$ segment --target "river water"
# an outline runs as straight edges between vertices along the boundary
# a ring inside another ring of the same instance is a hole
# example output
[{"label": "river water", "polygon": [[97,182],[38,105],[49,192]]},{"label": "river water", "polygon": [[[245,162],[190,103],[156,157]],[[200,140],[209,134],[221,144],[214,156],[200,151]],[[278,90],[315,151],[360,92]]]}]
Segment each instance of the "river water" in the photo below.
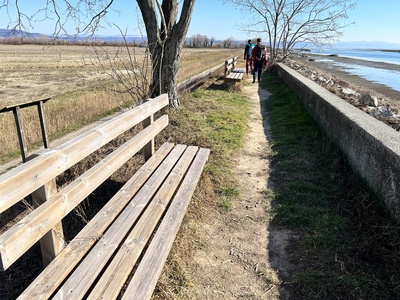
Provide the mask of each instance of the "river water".
[{"label": "river water", "polygon": [[351,74],[359,76],[367,80],[382,84],[400,92],[400,71],[389,68],[385,68],[385,64],[379,64],[379,67],[373,67],[351,62],[336,62],[330,55],[336,55],[340,57],[344,57],[361,60],[376,62],[382,62],[388,64],[400,66],[400,52],[395,52],[361,49],[337,49],[333,50],[328,50],[316,52],[312,52],[309,54],[319,54],[316,57],[316,61],[334,65],[342,70]]}]

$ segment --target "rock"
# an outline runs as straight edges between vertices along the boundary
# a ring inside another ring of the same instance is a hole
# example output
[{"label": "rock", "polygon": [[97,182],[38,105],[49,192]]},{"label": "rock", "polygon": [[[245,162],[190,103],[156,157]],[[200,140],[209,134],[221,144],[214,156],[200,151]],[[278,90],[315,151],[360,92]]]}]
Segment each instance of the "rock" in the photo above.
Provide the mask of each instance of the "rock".
[{"label": "rock", "polygon": [[318,82],[322,84],[326,84],[327,80],[327,79],[321,76],[318,78]]},{"label": "rock", "polygon": [[342,88],[341,91],[342,94],[349,95],[356,95],[356,91],[353,90],[349,88]]},{"label": "rock", "polygon": [[384,108],[385,109],[380,110],[381,115],[386,119],[388,119],[392,117],[393,117],[393,115],[392,111]]},{"label": "rock", "polygon": [[400,131],[400,123],[397,124],[392,126],[392,129],[393,127],[396,131]]},{"label": "rock", "polygon": [[391,124],[398,124],[400,123],[400,119],[393,116],[391,118],[390,116],[387,120],[388,123]]},{"label": "rock", "polygon": [[363,94],[358,101],[360,105],[364,105],[377,107],[378,105],[378,98],[369,94]]}]

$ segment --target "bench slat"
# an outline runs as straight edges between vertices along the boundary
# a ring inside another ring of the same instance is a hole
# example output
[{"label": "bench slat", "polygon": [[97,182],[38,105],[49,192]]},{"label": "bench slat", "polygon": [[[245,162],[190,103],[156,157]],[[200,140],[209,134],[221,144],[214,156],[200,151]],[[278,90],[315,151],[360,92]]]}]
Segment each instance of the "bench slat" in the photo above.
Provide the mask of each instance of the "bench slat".
[{"label": "bench slat", "polygon": [[177,145],[156,171],[124,210],[94,247],[82,263],[77,268],[71,276],[67,280],[55,295],[53,299],[81,299],[86,293],[106,264],[130,229],[135,223],[147,205],[167,176],[184,151],[187,146],[181,145]]},{"label": "bench slat", "polygon": [[236,68],[232,70],[232,72],[237,73],[245,73],[245,68]]},{"label": "bench slat", "polygon": [[151,236],[153,231],[184,176],[186,172],[197,152],[198,147],[191,146],[187,148],[184,154],[154,198],[139,221],[135,226],[114,258],[95,286],[87,299],[115,299],[119,294],[119,292],[124,285],[139,257]]},{"label": "bench slat", "polygon": [[0,237],[0,267],[4,270],[8,267],[45,234],[57,223],[71,211],[107,178],[138,151],[145,146],[149,137],[154,137],[164,128],[168,125],[168,116],[164,115],[152,124],[116,150],[64,189],[49,199],[48,201],[17,223]]},{"label": "bench slat", "polygon": [[156,233],[132,279],[129,283],[122,299],[142,299],[140,300],[150,299],[157,282],[174,241],[187,210],[188,206],[201,175],[203,169],[210,153],[209,149],[201,148],[193,163],[185,177],[174,199]]},{"label": "bench slat", "polygon": [[63,250],[50,264],[30,285],[20,296],[18,300],[39,299],[49,299],[69,273],[86,254],[93,244],[101,237],[103,233],[110,224],[153,173],[173,148],[173,144],[169,143],[164,143],[155,153],[110,200],[67,246]]},{"label": "bench slat", "polygon": [[103,146],[114,138],[142,121],[162,108],[168,105],[168,95],[163,94],[106,122],[95,128],[53,149],[44,151],[37,157],[0,176],[0,213],[15,204],[41,186],[48,182],[67,169],[91,153]]},{"label": "bench slat", "polygon": [[242,80],[242,79],[244,75],[244,73],[237,73],[231,72],[226,78],[226,79],[231,80],[239,81]]}]

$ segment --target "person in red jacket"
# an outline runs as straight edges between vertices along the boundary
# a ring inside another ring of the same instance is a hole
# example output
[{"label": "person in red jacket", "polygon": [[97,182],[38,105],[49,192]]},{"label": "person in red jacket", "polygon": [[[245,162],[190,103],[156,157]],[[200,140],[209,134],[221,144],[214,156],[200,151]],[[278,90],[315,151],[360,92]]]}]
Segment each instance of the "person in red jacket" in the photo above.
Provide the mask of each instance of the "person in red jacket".
[{"label": "person in red jacket", "polygon": [[258,82],[262,81],[261,80],[261,76],[262,72],[266,59],[267,55],[265,46],[262,43],[262,42],[261,38],[257,38],[257,45],[253,48],[252,52],[253,68],[253,83],[255,82],[256,76],[256,72],[257,74]]}]

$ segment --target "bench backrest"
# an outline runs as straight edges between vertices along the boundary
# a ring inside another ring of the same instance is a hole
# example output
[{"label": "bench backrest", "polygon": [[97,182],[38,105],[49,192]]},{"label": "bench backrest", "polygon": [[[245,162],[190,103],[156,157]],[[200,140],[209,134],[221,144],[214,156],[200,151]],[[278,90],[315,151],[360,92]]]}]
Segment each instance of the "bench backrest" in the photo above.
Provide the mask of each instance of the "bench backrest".
[{"label": "bench backrest", "polygon": [[229,75],[230,72],[235,69],[237,62],[237,56],[234,57],[225,61],[225,78],[228,74]]},{"label": "bench backrest", "polygon": [[[168,96],[165,94],[150,100],[82,134],[71,140],[52,149],[45,149],[36,154],[34,158],[6,173],[0,176],[0,214],[31,194],[38,207],[0,236],[0,270],[5,270],[28,250],[33,245],[41,239],[42,254],[46,264],[57,255],[64,245],[62,234],[61,220],[136,153],[143,148],[147,149],[146,156],[150,156],[154,150],[154,137],[168,125],[168,116],[164,115],[153,121],[153,115],[160,110],[168,105]],[[145,128],[71,183],[58,191],[55,185],[55,178],[66,170],[91,154],[121,134],[142,122]]]}]

